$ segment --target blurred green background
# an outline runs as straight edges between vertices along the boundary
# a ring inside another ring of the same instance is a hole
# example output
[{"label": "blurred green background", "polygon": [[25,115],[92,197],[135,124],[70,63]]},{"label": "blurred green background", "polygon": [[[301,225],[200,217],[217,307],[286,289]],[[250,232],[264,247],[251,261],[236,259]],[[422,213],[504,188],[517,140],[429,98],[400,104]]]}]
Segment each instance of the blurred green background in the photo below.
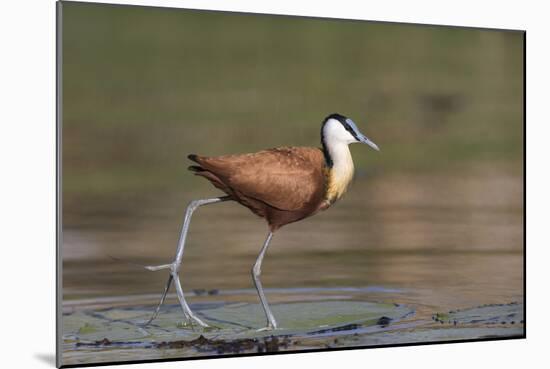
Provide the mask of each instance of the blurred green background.
[{"label": "blurred green background", "polygon": [[[284,228],[276,236],[263,268],[265,287],[377,285],[415,288],[435,306],[500,301],[523,296],[523,32],[506,31],[138,7],[64,2],[63,7],[63,121],[62,125],[64,298],[161,292],[164,275],[149,274],[109,259],[108,255],[144,263],[168,262],[174,252],[183,212],[188,201],[220,194],[210,184],[186,171],[188,153],[212,155],[255,151],[275,146],[319,146],[320,123],[328,113],[338,112],[352,118],[366,135],[380,146],[381,153],[357,145],[352,147],[357,177],[348,195],[335,208],[308,220]],[[230,203],[199,210],[192,223],[182,280],[184,288],[251,288],[249,272],[267,228],[245,209]]]}]

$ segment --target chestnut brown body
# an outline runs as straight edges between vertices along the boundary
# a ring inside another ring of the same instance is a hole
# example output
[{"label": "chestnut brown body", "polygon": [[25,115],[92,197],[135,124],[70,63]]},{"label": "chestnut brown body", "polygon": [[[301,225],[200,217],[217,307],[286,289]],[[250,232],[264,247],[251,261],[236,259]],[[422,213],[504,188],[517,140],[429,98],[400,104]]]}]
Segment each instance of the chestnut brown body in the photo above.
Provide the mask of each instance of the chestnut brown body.
[{"label": "chestnut brown body", "polygon": [[260,151],[255,153],[209,157],[189,154],[189,158],[200,165],[189,167],[195,174],[206,178],[215,186],[227,194],[231,199],[247,207],[255,214],[266,219],[272,232],[287,224],[306,218],[325,208],[330,204],[325,198],[329,178],[324,155],[321,149],[309,147],[282,147]]}]

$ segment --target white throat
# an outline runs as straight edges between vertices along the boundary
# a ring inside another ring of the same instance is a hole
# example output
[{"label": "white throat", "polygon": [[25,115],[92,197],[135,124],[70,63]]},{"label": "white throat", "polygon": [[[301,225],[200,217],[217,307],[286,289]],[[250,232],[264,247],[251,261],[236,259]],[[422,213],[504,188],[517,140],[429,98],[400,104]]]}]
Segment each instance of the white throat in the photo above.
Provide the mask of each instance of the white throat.
[{"label": "white throat", "polygon": [[323,128],[323,144],[326,151],[328,164],[333,166],[328,171],[328,183],[326,196],[329,201],[333,202],[340,198],[346,191],[353,177],[354,171],[354,166],[351,154],[348,145],[353,142],[357,142],[353,136],[337,121],[332,119],[328,120]]},{"label": "white throat", "polygon": [[332,162],[332,169],[336,177],[345,177],[349,176],[349,171],[353,176],[354,166],[350,150],[349,149],[348,144],[340,142],[331,143],[326,143],[328,153]]}]

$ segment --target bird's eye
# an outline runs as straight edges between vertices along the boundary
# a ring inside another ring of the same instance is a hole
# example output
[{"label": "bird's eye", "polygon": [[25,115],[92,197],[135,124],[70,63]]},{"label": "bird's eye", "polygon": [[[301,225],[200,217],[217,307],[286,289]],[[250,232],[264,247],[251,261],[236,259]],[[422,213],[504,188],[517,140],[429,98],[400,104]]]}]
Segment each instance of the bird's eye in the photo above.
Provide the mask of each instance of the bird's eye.
[{"label": "bird's eye", "polygon": [[357,136],[356,131],[348,122],[348,120],[346,120],[343,124],[344,128],[355,138],[357,139]]}]

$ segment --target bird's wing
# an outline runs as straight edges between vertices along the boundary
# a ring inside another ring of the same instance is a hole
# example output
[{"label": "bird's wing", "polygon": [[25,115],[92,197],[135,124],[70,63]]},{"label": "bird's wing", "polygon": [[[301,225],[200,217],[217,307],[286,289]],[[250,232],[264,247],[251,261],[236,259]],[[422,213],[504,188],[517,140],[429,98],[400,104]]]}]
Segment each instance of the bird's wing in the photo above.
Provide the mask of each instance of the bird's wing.
[{"label": "bird's wing", "polygon": [[325,181],[323,170],[324,160],[322,152],[318,149],[312,148],[304,148],[290,147],[266,150],[251,154],[233,155],[214,157],[197,157],[197,162],[205,169],[213,173],[233,191],[243,195],[263,202],[280,210],[295,210],[303,208],[306,204],[324,195]]}]

